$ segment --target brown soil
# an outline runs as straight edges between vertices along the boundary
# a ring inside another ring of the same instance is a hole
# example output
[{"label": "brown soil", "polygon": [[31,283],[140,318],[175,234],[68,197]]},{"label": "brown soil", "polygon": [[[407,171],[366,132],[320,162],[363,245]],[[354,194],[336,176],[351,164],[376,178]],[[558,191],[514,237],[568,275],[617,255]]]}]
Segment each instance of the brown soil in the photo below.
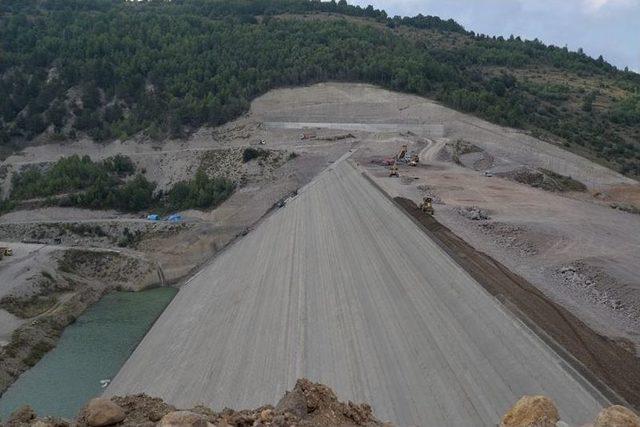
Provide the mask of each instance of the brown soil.
[{"label": "brown soil", "polygon": [[500,176],[523,184],[529,185],[535,188],[540,188],[547,191],[558,192],[567,192],[572,191],[583,192],[588,189],[583,183],[568,176],[565,176],[543,168],[536,170],[526,167],[522,167],[511,171],[502,173],[496,173],[496,176]]},{"label": "brown soil", "polygon": [[636,408],[640,408],[640,359],[616,341],[598,334],[564,308],[553,302],[527,281],[487,255],[476,250],[432,217],[421,212],[413,201],[397,196],[394,200],[421,226],[423,230],[492,295],[498,299],[512,312],[531,328],[549,345],[614,403],[627,404],[620,397]]},{"label": "brown soil", "polygon": [[[391,427],[391,423],[383,423],[375,418],[369,405],[340,402],[333,391],[325,385],[314,383],[306,379],[299,379],[292,391],[286,393],[276,406],[268,405],[251,410],[237,410],[225,409],[219,412],[203,406],[196,406],[188,411],[200,415],[210,425],[232,427],[264,426],[285,427],[293,426],[306,427],[323,427],[336,426],[347,427],[366,426],[370,427],[383,426]],[[175,407],[166,403],[162,399],[150,397],[143,394],[123,397],[112,397],[112,401],[118,405],[125,413],[125,419],[115,425],[122,426],[126,425],[130,426],[153,425],[169,413],[176,411]],[[34,426],[39,421],[49,422],[57,426],[75,425],[79,427],[87,426],[87,417],[86,408],[81,411],[73,423],[60,419],[39,419],[30,407],[22,407],[13,414],[7,422],[7,426]]]}]

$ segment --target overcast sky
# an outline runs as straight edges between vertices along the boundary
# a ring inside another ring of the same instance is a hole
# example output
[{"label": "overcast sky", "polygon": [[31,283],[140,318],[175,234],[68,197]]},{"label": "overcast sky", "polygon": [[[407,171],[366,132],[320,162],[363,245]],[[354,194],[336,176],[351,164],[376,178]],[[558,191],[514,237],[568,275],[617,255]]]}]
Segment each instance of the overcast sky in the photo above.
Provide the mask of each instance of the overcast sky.
[{"label": "overcast sky", "polygon": [[366,5],[371,4],[376,8],[386,10],[389,15],[413,16],[418,14],[439,16],[443,18],[452,18],[463,25],[466,29],[485,34],[509,36],[511,33],[529,39],[537,38],[548,44],[559,46],[568,46],[572,51],[582,47],[587,54],[596,57],[602,54],[606,60],[622,69],[626,66],[635,71],[640,71],[640,0],[347,0],[352,4]]}]

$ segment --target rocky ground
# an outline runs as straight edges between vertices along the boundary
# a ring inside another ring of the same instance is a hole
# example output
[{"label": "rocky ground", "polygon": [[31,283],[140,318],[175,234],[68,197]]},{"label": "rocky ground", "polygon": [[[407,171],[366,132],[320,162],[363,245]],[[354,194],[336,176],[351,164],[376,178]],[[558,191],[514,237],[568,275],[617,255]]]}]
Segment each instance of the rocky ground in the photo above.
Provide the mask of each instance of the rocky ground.
[{"label": "rocky ground", "polygon": [[26,222],[0,223],[0,239],[9,242],[17,242],[48,245],[59,245],[71,247],[99,247],[106,248],[125,247],[136,248],[137,244],[143,240],[153,237],[168,238],[194,226],[192,223],[151,222],[143,220],[130,220],[115,219],[111,220],[102,220],[75,222],[71,221],[59,222],[52,220],[45,222]]},{"label": "rocky ground", "polygon": [[252,410],[242,410],[224,409],[218,412],[200,405],[187,410],[179,410],[160,399],[143,395],[94,399],[87,404],[74,420],[39,418],[28,406],[16,411],[6,423],[7,427],[30,426],[89,426],[93,427],[113,425],[132,426],[167,426],[195,427],[218,426],[222,427],[273,426],[327,427],[332,426],[352,427],[361,426],[392,426],[376,419],[369,405],[340,402],[332,390],[321,384],[315,384],[305,379],[300,379],[296,384],[293,390],[287,393],[275,406],[268,405]]},{"label": "rocky ground", "polygon": [[[65,427],[69,426],[86,427],[117,426],[236,427],[263,426],[286,427],[341,427],[374,426],[393,427],[393,421],[382,422],[376,419],[370,406],[365,403],[341,402],[329,387],[300,378],[292,391],[288,392],[275,406],[267,405],[251,410],[224,409],[219,412],[203,406],[186,409],[178,409],[158,398],[154,398],[143,394],[130,396],[107,398],[96,398],[87,403],[74,420],[45,417],[40,417],[27,405],[14,412],[6,422],[6,427]],[[499,421],[499,427],[571,427],[564,423],[553,401],[545,396],[523,396]],[[640,427],[640,418],[633,411],[621,406],[612,406],[602,410],[591,424],[581,427]]]}]

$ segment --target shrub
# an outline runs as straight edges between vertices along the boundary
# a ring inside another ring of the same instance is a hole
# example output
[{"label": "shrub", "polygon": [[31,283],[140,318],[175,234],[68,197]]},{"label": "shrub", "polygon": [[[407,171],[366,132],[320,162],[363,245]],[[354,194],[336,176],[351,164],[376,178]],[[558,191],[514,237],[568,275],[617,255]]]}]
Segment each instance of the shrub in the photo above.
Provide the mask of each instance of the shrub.
[{"label": "shrub", "polygon": [[269,155],[269,151],[261,149],[251,148],[253,147],[249,147],[244,150],[243,155],[243,162],[246,163],[253,159],[260,158],[267,158]]},{"label": "shrub", "polygon": [[175,185],[168,193],[166,197],[166,206],[173,210],[181,210],[193,208],[199,208],[201,209],[214,207],[218,205],[228,198],[232,193],[235,185],[230,181],[224,178],[209,178],[204,171],[200,169],[193,180],[180,182]]}]

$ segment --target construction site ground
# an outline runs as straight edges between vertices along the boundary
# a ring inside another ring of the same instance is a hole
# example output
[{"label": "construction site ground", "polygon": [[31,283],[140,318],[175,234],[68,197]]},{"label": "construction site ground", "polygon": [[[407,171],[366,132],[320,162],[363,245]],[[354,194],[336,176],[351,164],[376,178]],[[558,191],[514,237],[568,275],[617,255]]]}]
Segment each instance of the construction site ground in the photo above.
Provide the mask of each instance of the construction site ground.
[{"label": "construction site ground", "polygon": [[[405,426],[467,426],[490,425],[524,393],[553,396],[565,419],[573,423],[589,421],[606,400],[561,363],[558,357],[525,328],[520,325],[459,266],[344,158],[299,191],[298,195],[193,277],[181,290],[109,386],[108,395],[148,393],[183,406],[200,399],[214,407],[262,405],[281,393],[302,376],[333,384],[337,394],[351,400],[369,402],[381,418]],[[250,259],[253,268],[241,268]]]},{"label": "construction site ground", "polygon": [[[625,351],[636,362],[640,325],[640,214],[640,184],[626,177],[517,130],[503,128],[441,106],[430,100],[360,84],[326,83],[309,87],[275,90],[255,100],[249,114],[216,129],[202,129],[184,141],[151,141],[145,138],[102,144],[85,141],[31,147],[3,162],[4,174],[3,193],[8,194],[12,173],[26,166],[51,161],[74,153],[99,159],[118,154],[128,155],[162,189],[192,176],[198,166],[206,166],[209,174],[229,176],[240,184],[233,196],[212,212],[183,211],[188,227],[173,234],[148,232],[130,251],[155,260],[165,282],[178,285],[237,238],[246,239],[278,201],[288,197],[351,149],[350,161],[390,197],[402,197],[418,204],[426,195],[434,198],[435,218],[480,253],[487,254],[536,288],[545,298],[567,310],[587,328],[607,338],[612,351]],[[141,216],[67,208],[47,208],[13,212],[0,217],[0,240],[16,241],[22,226],[50,222],[103,223],[124,222],[146,227]],[[566,176],[586,186],[586,191],[550,191],[527,184],[521,176],[537,178],[542,170]],[[416,167],[399,164],[400,178],[390,178],[382,161],[396,154],[405,143],[410,154],[419,154],[420,164]],[[242,149],[251,145],[283,153],[280,161],[243,164],[237,160]],[[80,239],[71,246],[108,247],[93,239]],[[0,282],[12,280],[4,266],[0,265]],[[32,270],[39,273],[39,261],[34,253]],[[256,262],[252,259],[240,259],[244,264]],[[57,245],[46,242],[53,252]]]}]

